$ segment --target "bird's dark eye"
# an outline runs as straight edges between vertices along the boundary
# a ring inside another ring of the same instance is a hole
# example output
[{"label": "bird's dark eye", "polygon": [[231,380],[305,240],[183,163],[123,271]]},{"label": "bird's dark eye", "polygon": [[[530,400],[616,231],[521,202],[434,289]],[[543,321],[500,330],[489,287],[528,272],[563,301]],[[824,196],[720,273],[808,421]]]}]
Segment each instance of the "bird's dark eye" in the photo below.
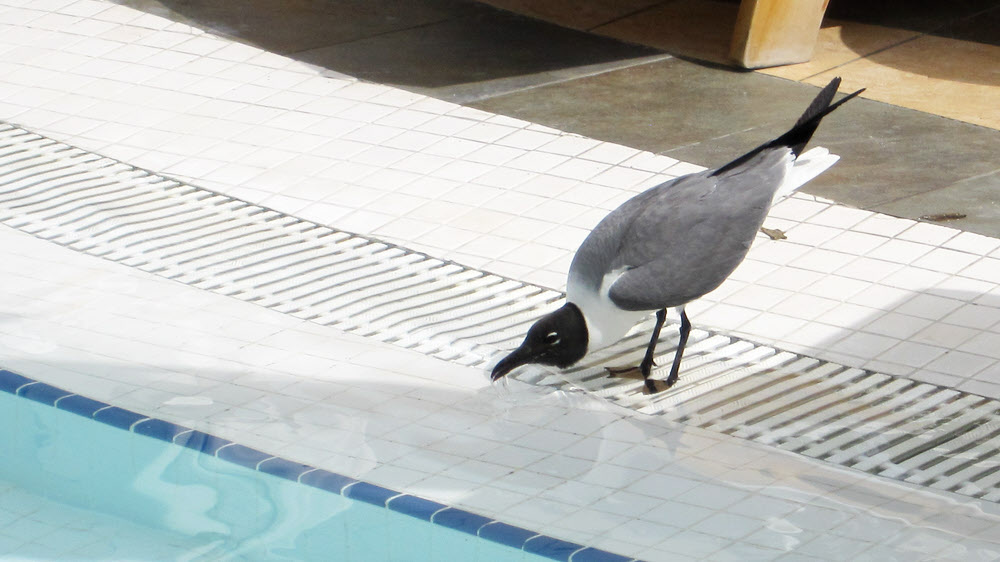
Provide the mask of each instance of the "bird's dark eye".
[{"label": "bird's dark eye", "polygon": [[545,337],[543,341],[547,345],[554,345],[560,342],[560,335],[556,332],[549,332]]}]

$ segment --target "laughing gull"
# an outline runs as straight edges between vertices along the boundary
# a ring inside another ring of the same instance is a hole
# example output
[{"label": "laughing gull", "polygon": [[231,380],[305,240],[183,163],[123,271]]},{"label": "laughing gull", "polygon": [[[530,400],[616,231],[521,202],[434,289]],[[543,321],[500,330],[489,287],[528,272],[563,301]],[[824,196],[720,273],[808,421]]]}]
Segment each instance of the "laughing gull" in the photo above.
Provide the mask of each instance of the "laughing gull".
[{"label": "laughing gull", "polygon": [[[839,158],[820,147],[801,153],[823,117],[864,90],[855,92],[831,104],[841,81],[837,77],[822,89],[791,130],[717,169],[682,176],[646,190],[622,204],[599,223],[578,248],[568,273],[566,305],[534,322],[521,345],[495,365],[490,378],[495,381],[520,366],[533,363],[568,368],[590,353],[619,341],[640,319],[655,311],[656,321],[645,355],[638,367],[608,370],[612,376],[642,377],[647,394],[667,389],[677,381],[680,364],[691,326],[683,306],[717,288],[743,261],[773,202],[788,195],[832,165]],[[680,313],[680,337],[668,378],[660,383],[650,378],[654,352],[669,307]]]}]

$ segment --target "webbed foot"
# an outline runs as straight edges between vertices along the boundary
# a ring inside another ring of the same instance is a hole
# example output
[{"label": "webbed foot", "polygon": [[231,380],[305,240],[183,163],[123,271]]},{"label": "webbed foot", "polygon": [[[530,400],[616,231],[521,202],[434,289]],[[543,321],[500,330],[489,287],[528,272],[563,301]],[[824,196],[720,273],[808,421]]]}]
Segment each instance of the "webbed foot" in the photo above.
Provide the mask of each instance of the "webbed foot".
[{"label": "webbed foot", "polygon": [[636,380],[644,380],[645,378],[639,366],[624,366],[622,367],[604,367],[607,373],[609,378],[620,378]]},{"label": "webbed foot", "polygon": [[[617,367],[604,367],[607,373],[609,378],[620,378],[632,380],[644,381],[643,393],[648,395],[660,392],[666,390],[671,387],[673,383],[667,384],[667,382],[648,378],[653,364],[652,361],[650,365],[640,364],[639,366]],[[674,381],[676,383],[676,376]]]}]

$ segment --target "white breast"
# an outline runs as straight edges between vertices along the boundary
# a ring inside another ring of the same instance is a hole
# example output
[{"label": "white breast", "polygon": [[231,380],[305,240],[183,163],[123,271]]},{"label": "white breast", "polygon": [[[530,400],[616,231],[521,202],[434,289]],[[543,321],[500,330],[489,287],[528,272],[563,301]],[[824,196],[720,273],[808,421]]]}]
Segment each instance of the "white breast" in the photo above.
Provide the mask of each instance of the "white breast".
[{"label": "white breast", "polygon": [[588,353],[608,346],[620,340],[635,324],[648,315],[651,311],[628,311],[618,308],[610,299],[608,295],[609,288],[625,270],[624,268],[609,273],[604,276],[599,290],[595,292],[591,287],[581,281],[571,273],[567,283],[567,301],[579,307],[584,316],[588,331]]}]

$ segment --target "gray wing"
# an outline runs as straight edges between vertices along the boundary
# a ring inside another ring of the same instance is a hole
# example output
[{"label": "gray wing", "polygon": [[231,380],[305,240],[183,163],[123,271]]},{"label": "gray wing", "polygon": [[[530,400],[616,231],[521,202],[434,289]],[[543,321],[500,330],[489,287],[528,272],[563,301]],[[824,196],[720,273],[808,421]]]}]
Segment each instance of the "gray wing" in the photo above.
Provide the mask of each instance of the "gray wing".
[{"label": "gray wing", "polygon": [[773,196],[785,176],[789,154],[786,148],[762,153],[743,165],[717,176],[707,172],[686,176],[637,196],[634,204],[613,219],[615,232],[612,236],[617,247],[604,271],[628,268],[610,288],[610,298],[619,307],[629,310],[655,310],[685,304],[717,288],[744,259],[770,207]]}]

